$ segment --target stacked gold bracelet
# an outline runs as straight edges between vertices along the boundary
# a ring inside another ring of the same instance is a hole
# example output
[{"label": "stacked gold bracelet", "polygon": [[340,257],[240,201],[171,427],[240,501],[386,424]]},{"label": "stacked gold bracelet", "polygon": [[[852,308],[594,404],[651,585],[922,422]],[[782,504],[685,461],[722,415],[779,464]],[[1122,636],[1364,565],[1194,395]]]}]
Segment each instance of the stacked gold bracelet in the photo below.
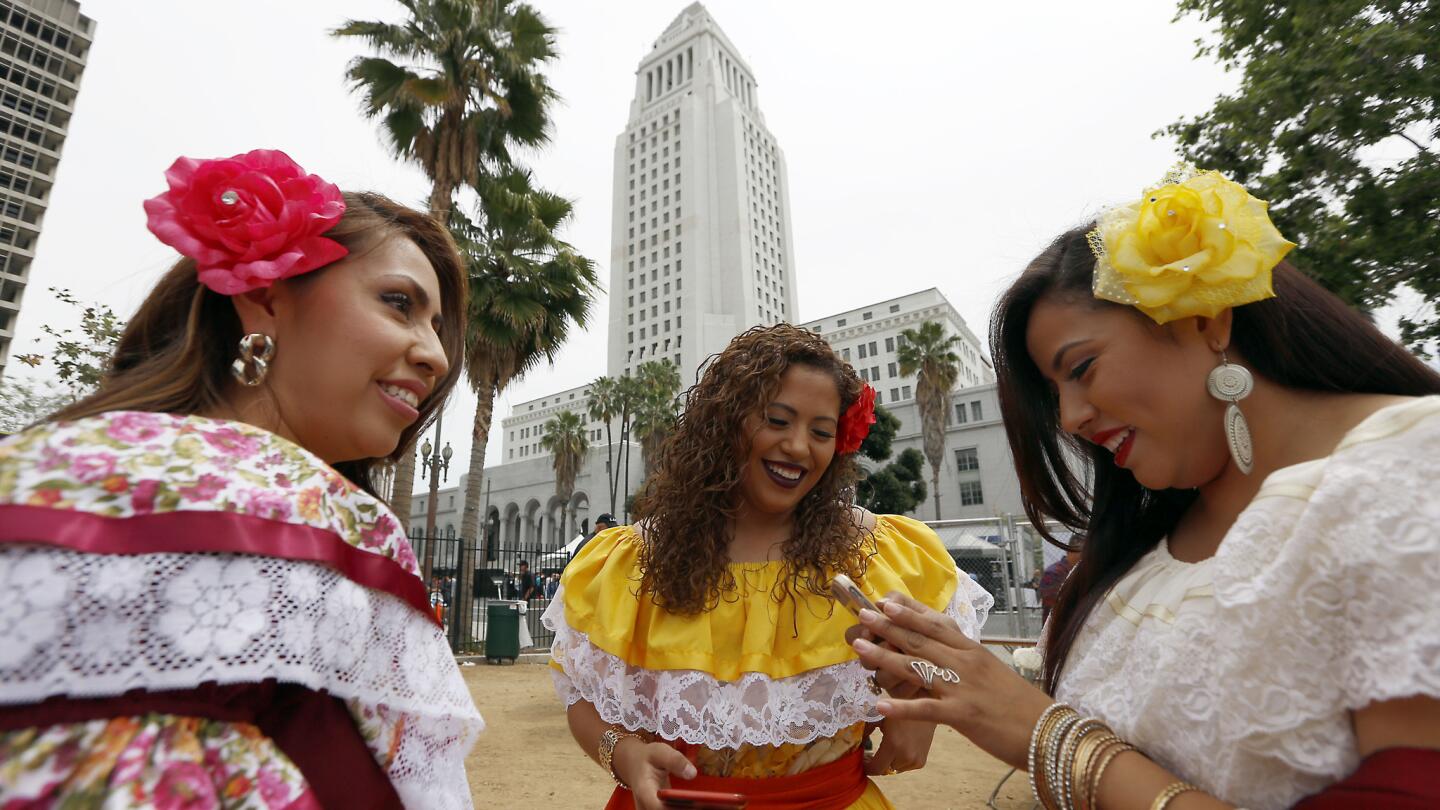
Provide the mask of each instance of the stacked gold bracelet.
[{"label": "stacked gold bracelet", "polygon": [[1048,810],[1091,810],[1097,806],[1098,785],[1106,769],[1115,757],[1127,750],[1136,750],[1098,719],[1081,717],[1071,706],[1057,702],[1046,709],[1033,730],[1027,758],[1032,789],[1038,802]]}]

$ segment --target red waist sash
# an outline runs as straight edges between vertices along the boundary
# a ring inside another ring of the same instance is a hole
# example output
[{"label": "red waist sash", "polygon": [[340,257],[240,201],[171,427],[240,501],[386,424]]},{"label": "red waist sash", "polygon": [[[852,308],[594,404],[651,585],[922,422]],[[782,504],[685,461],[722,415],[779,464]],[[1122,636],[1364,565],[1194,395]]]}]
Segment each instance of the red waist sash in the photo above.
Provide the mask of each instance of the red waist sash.
[{"label": "red waist sash", "polygon": [[[759,778],[740,778],[699,775],[693,780],[671,778],[673,788],[743,794],[749,798],[748,810],[844,810],[860,798],[870,784],[863,771],[863,753],[857,749],[835,761],[796,775]],[[631,791],[617,786],[605,810],[635,810]],[[683,753],[692,746],[676,745]]]}]

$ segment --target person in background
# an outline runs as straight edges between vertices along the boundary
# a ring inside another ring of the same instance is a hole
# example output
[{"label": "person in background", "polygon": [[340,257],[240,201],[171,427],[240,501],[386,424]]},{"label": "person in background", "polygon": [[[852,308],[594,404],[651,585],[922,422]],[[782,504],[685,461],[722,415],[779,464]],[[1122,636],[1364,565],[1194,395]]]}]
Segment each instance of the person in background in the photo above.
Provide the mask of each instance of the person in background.
[{"label": "person in background", "polygon": [[576,549],[571,559],[579,556],[580,552],[590,541],[603,532],[617,525],[616,521],[612,514],[608,513],[603,513],[596,518],[593,531],[589,538],[586,538]]},{"label": "person in background", "polygon": [[518,598],[524,602],[534,598],[538,598],[541,594],[540,585],[535,574],[531,572],[528,561],[520,560],[518,564],[517,585]]},{"label": "person in background", "polygon": [[25,620],[0,623],[0,805],[32,807],[281,807],[454,808],[472,805],[463,760],[483,726],[435,616],[411,546],[376,487],[382,469],[411,453],[415,436],[435,418],[458,377],[463,348],[466,274],[448,230],[428,216],[374,193],[342,192],[277,151],[259,150],[220,160],[178,159],[166,174],[169,191],[144,203],[151,232],[185,256],[158,280],[124,330],[98,391],[0,443],[0,604]]},{"label": "person in background", "polygon": [[860,746],[878,718],[871,679],[847,644],[845,633],[856,621],[828,590],[833,575],[844,572],[872,599],[896,589],[950,615],[976,638],[992,598],[958,569],[935,533],[923,524],[901,516],[873,515],[852,505],[857,452],[873,421],[874,392],[822,337],[793,326],[779,325],[744,332],[707,365],[638,500],[636,525],[604,531],[571,562],[542,620],[555,634],[551,665],[574,739],[619,783],[607,807],[660,810],[657,791],[667,786],[747,794],[751,810],[803,807],[875,810],[892,807],[869,777],[922,767],[936,727],[926,721],[879,725],[882,741],[867,760]]},{"label": "person in background", "polygon": [[1045,568],[1039,577],[1035,588],[1039,595],[1042,611],[1042,620],[1047,619],[1059,596],[1061,588],[1079,560],[1080,554],[1079,549],[1067,549],[1061,558]]},{"label": "person in background", "polygon": [[1029,517],[1038,528],[1054,520],[1085,538],[1081,557],[1060,591],[1044,635],[1043,692],[1022,679],[929,607],[901,596],[861,621],[900,652],[856,641],[862,659],[889,679],[928,688],[924,698],[881,704],[886,717],[941,719],[1005,762],[1029,770],[1037,800],[1047,808],[1194,810],[1243,806],[1253,810],[1440,807],[1440,551],[1440,375],[1379,331],[1372,322],[1282,260],[1291,247],[1270,222],[1266,205],[1223,176],[1182,165],[1136,200],[1056,239],[1001,297],[991,331],[1000,402]]}]

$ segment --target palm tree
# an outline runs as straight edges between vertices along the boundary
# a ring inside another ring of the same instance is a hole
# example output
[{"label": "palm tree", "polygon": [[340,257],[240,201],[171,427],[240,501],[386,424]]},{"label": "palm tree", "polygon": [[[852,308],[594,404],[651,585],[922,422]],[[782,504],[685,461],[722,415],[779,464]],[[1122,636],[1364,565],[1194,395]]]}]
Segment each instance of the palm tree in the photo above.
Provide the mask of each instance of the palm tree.
[{"label": "palm tree", "polygon": [[667,360],[645,362],[637,370],[637,378],[641,391],[641,397],[636,406],[633,418],[633,430],[640,443],[643,463],[646,477],[654,470],[660,448],[674,426],[677,418],[677,396],[680,390],[681,382],[677,367]]},{"label": "palm tree", "polygon": [[[645,387],[638,376],[621,376],[616,383],[616,388],[621,426],[621,450],[622,456],[624,487],[617,487],[626,497],[624,509],[624,521],[628,522],[628,511],[630,504],[629,481],[629,464],[635,413],[645,398]],[[621,470],[617,467],[615,474],[618,483]]]},{"label": "palm tree", "polygon": [[[573,204],[560,196],[533,188],[528,172],[514,170],[481,183],[480,204],[486,216],[480,225],[452,212],[451,230],[468,264],[470,294],[466,340],[466,374],[477,398],[460,536],[472,540],[478,537],[484,463],[496,397],[505,387],[544,359],[551,361],[573,327],[584,327],[598,286],[594,265],[555,234],[573,216]],[[464,588],[459,619],[468,614],[468,588]],[[473,570],[462,562],[462,573]],[[472,544],[462,544],[470,554]]]},{"label": "palm tree", "polygon": [[569,516],[570,524],[574,524],[574,515],[568,506],[574,493],[576,477],[588,454],[589,446],[586,425],[577,413],[564,411],[545,423],[540,443],[542,448],[551,453],[553,470],[555,474],[556,496],[562,505],[560,535],[562,542],[566,535],[565,516]]},{"label": "palm tree", "polygon": [[942,324],[927,320],[917,329],[904,329],[901,334],[901,343],[897,353],[901,374],[905,376],[916,375],[916,400],[922,424],[923,449],[932,471],[932,486],[937,520],[941,519],[940,504],[939,471],[944,459],[945,443],[945,429],[948,424],[951,404],[950,392],[958,379],[960,360],[953,348],[960,340],[958,336],[946,336]]},{"label": "palm tree", "polygon": [[[378,118],[396,156],[420,166],[431,182],[429,209],[438,222],[448,222],[454,195],[463,184],[477,189],[484,179],[512,167],[511,150],[515,147],[537,147],[549,138],[548,105],[557,97],[538,67],[555,57],[555,31],[532,7],[509,0],[398,0],[409,13],[402,23],[351,20],[331,32],[334,37],[360,38],[378,54],[354,58],[347,69],[347,80],[363,100],[362,109],[367,117]],[[414,458],[406,452],[397,466],[391,503],[403,525],[408,526],[414,474]]]},{"label": "palm tree", "polygon": [[615,510],[616,484],[612,471],[615,467],[615,455],[616,447],[613,442],[612,422],[619,413],[619,404],[616,380],[607,376],[603,376],[596,379],[590,387],[588,397],[588,415],[592,419],[604,422],[605,426],[607,458],[607,482],[609,493],[608,510],[612,515]]}]

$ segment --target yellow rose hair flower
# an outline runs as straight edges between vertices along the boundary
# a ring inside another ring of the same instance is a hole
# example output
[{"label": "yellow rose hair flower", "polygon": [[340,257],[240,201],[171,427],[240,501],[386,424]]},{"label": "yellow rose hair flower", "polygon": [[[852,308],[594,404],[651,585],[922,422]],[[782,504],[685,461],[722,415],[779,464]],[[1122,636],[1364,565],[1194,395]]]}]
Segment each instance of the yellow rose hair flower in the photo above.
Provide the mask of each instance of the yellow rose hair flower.
[{"label": "yellow rose hair flower", "polygon": [[1273,297],[1271,269],[1296,245],[1283,237],[1268,217],[1268,203],[1251,196],[1243,187],[1214,171],[1200,171],[1190,164],[1179,164],[1138,201],[1106,211],[1087,238],[1097,260],[1092,291],[1097,298],[1136,307],[1160,324],[1191,316],[1213,317],[1225,309]]}]

